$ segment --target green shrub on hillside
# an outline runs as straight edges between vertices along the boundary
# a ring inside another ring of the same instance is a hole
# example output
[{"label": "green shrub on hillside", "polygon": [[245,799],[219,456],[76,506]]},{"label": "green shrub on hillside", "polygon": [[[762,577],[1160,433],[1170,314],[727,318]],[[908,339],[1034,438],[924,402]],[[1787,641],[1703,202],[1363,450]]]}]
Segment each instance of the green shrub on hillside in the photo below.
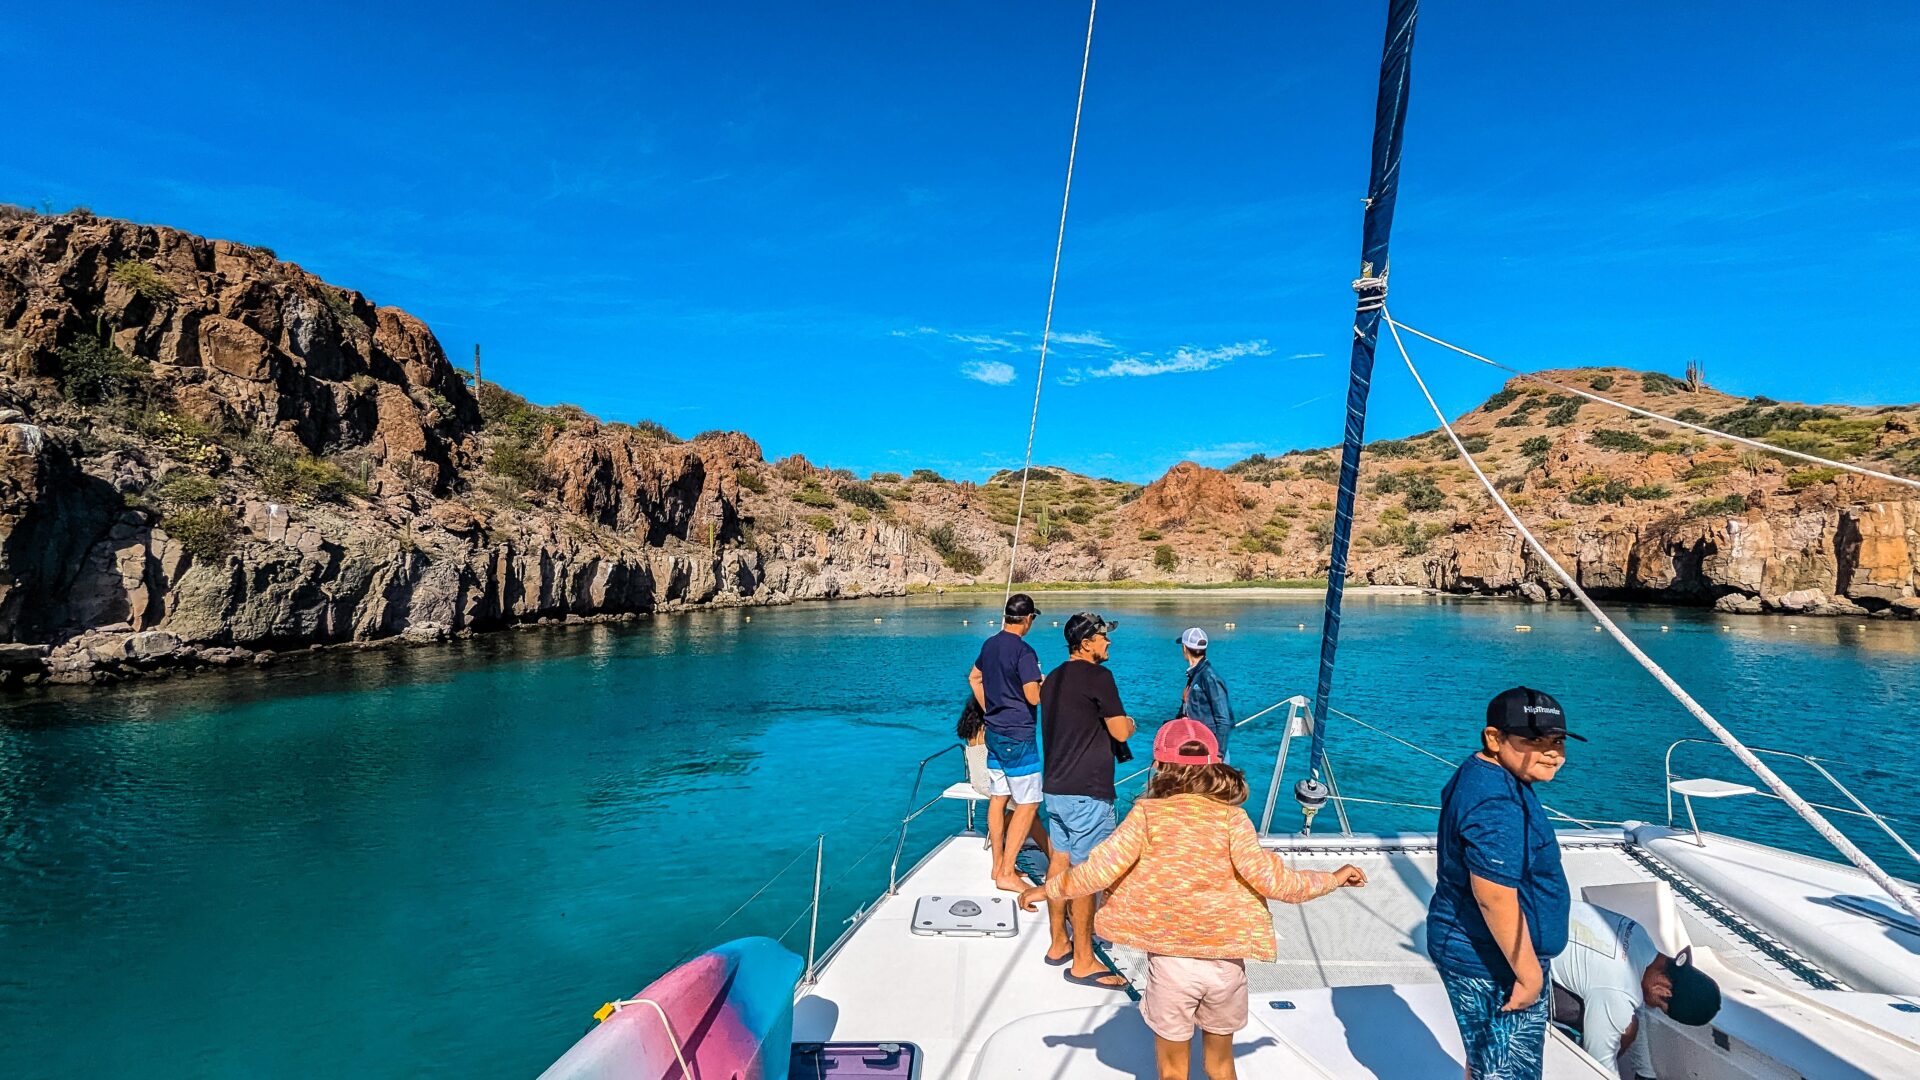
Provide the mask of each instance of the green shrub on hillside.
[{"label": "green shrub on hillside", "polygon": [[1659,395],[1671,395],[1686,389],[1686,384],[1679,379],[1657,372],[1646,372],[1641,375],[1642,392]]},{"label": "green shrub on hillside", "polygon": [[261,492],[271,499],[296,502],[341,501],[349,496],[364,497],[368,494],[365,484],[341,468],[336,462],[291,449],[257,443],[247,447],[247,456],[258,478]]},{"label": "green shrub on hillside", "polygon": [[1729,516],[1743,513],[1748,508],[1745,498],[1739,494],[1731,494],[1720,498],[1703,500],[1695,503],[1687,510],[1687,516],[1693,518],[1716,516]]},{"label": "green shrub on hillside", "polygon": [[176,294],[175,287],[150,264],[140,260],[126,259],[113,263],[110,272],[111,280],[126,287],[142,298],[154,301],[171,300]]},{"label": "green shrub on hillside", "polygon": [[1628,453],[1650,453],[1654,448],[1654,443],[1635,432],[1613,429],[1597,429],[1589,434],[1588,441],[1591,445],[1604,449]]},{"label": "green shrub on hillside", "polygon": [[201,505],[211,502],[219,495],[219,487],[216,481],[203,474],[182,469],[176,469],[146,490],[145,496],[156,504],[167,507],[181,507]]},{"label": "green shrub on hillside", "polygon": [[1550,453],[1554,442],[1552,438],[1543,435],[1530,437],[1521,444],[1520,449],[1523,454],[1543,459]]},{"label": "green shrub on hillside", "polygon": [[856,481],[841,484],[837,492],[839,498],[855,506],[874,512],[882,512],[888,507],[888,501],[878,490],[868,484]]},{"label": "green shrub on hillside", "polygon": [[1543,422],[1549,426],[1566,426],[1572,423],[1579,413],[1583,403],[1578,399],[1567,399],[1555,407],[1544,417]]},{"label": "green shrub on hillside", "polygon": [[1446,497],[1431,477],[1420,475],[1407,477],[1403,488],[1404,492],[1403,505],[1409,512],[1428,512],[1440,510],[1446,506]]},{"label": "green shrub on hillside", "polygon": [[643,437],[657,441],[676,443],[683,441],[662,423],[649,419],[641,419],[633,422],[633,429]]},{"label": "green shrub on hillside", "polygon": [[1482,412],[1492,413],[1501,410],[1521,396],[1521,391],[1511,388],[1504,388],[1487,399],[1481,408]]},{"label": "green shrub on hillside", "polygon": [[924,534],[929,544],[948,567],[961,574],[978,575],[984,568],[984,562],[978,554],[961,542],[952,526],[944,523],[927,530]]},{"label": "green shrub on hillside", "polygon": [[757,470],[742,468],[735,471],[736,484],[739,488],[756,494],[764,494],[767,489],[765,481]]},{"label": "green shrub on hillside", "polygon": [[1675,419],[1696,424],[1704,424],[1707,419],[1707,414],[1699,408],[1690,406],[1673,414]]},{"label": "green shrub on hillside", "polygon": [[1367,451],[1372,455],[1389,459],[1399,459],[1416,458],[1422,455],[1418,446],[1406,440],[1389,439],[1378,441],[1367,446]]},{"label": "green shrub on hillside", "polygon": [[1615,381],[1613,376],[1606,374],[1593,376],[1589,381],[1590,388],[1597,391],[1604,391],[1612,387]]},{"label": "green shrub on hillside", "polygon": [[84,334],[55,352],[58,369],[56,379],[63,395],[79,404],[97,404],[126,401],[144,393],[151,377],[149,365],[143,360],[129,356],[114,345],[101,327],[93,336]]},{"label": "green shrub on hillside", "polygon": [[1302,461],[1297,470],[1305,477],[1331,483],[1337,481],[1341,469],[1337,458],[1313,456]]},{"label": "green shrub on hillside", "polygon": [[509,482],[516,492],[539,489],[545,485],[547,479],[543,453],[513,440],[503,440],[490,447],[483,467],[489,474]]},{"label": "green shrub on hillside", "polygon": [[1630,487],[1627,492],[1628,497],[1640,501],[1655,501],[1667,498],[1672,494],[1667,486],[1659,484],[1650,484]]},{"label": "green shrub on hillside", "polygon": [[814,514],[804,519],[805,523],[816,532],[825,533],[831,532],[834,526],[834,520],[827,514]]},{"label": "green shrub on hillside", "polygon": [[1786,478],[1788,489],[1796,491],[1830,482],[1840,476],[1843,470],[1831,467],[1816,467],[1789,473]]},{"label": "green shrub on hillside", "polygon": [[1159,570],[1165,573],[1172,573],[1177,569],[1179,562],[1177,554],[1171,545],[1163,543],[1155,547],[1153,555],[1153,565]]},{"label": "green shrub on hillside", "polygon": [[1577,487],[1568,497],[1569,501],[1581,505],[1593,505],[1602,503],[1617,504],[1625,501],[1629,487],[1623,480],[1594,476],[1590,476],[1580,481]]},{"label": "green shrub on hillside", "polygon": [[838,501],[835,496],[812,481],[806,481],[794,494],[793,499],[802,505],[818,508],[829,508],[835,506]]},{"label": "green shrub on hillside", "polygon": [[203,560],[221,560],[233,550],[239,534],[239,525],[231,512],[220,506],[197,506],[170,512],[163,515],[161,524],[168,534],[192,555]]},{"label": "green shrub on hillside", "polygon": [[912,470],[910,479],[916,483],[937,483],[942,484],[947,482],[943,476],[934,470],[921,468]]},{"label": "green shrub on hillside", "polygon": [[1477,454],[1485,452],[1490,447],[1490,440],[1488,436],[1480,435],[1462,437],[1461,444],[1469,454]]}]

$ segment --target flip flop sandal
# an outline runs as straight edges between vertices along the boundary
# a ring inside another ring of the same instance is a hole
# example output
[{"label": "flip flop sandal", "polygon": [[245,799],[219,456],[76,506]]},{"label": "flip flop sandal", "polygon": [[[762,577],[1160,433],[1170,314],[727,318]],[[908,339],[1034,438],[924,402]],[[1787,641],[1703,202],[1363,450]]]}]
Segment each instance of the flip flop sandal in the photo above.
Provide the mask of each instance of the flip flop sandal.
[{"label": "flip flop sandal", "polygon": [[1043,956],[1043,960],[1046,965],[1056,967],[1063,967],[1069,965],[1072,961],[1073,957],[1071,949],[1068,954],[1062,957],[1056,958],[1049,956]]},{"label": "flip flop sandal", "polygon": [[[1064,974],[1066,981],[1084,986],[1117,992],[1126,992],[1128,985],[1123,978],[1116,973],[1109,971],[1098,972],[1083,976],[1074,976],[1070,971]],[[1122,978],[1122,982],[1118,986],[1101,981],[1108,978]]]}]

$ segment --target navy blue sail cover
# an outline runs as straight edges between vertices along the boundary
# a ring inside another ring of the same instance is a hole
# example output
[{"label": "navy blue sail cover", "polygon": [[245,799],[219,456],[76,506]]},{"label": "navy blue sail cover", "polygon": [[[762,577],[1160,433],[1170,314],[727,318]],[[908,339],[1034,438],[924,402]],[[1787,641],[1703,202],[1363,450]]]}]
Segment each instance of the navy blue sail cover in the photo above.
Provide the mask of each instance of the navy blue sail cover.
[{"label": "navy blue sail cover", "polygon": [[1419,0],[1392,0],[1389,7],[1376,108],[1370,178],[1364,220],[1360,279],[1355,284],[1357,299],[1337,504],[1334,521],[1320,659],[1313,709],[1314,727],[1308,766],[1317,780],[1324,770],[1327,709],[1334,673],[1357,482],[1378,330],[1386,291],[1390,233],[1397,192],[1404,125],[1409,96],[1410,64]]}]

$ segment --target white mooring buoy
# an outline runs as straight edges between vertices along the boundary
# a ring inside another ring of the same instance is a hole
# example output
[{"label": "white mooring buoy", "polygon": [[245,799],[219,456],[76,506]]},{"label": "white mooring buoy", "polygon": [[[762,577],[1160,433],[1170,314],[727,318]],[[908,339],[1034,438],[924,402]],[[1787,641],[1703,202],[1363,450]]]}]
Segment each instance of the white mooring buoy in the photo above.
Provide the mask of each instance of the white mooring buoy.
[{"label": "white mooring buoy", "polygon": [[1515,632],[1520,633],[1531,632],[1533,628],[1527,624],[1518,624],[1513,627]]}]

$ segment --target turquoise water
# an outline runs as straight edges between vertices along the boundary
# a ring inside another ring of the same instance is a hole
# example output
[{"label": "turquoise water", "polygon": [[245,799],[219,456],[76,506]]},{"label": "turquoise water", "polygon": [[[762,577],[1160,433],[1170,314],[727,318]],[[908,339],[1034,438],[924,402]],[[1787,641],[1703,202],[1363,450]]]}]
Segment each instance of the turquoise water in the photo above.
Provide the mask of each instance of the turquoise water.
[{"label": "turquoise water", "polygon": [[[520,1077],[533,1075],[586,1029],[591,1012],[707,942],[750,932],[777,934],[804,952],[811,858],[803,859],[716,934],[712,928],[774,872],[828,831],[821,943],[884,885],[893,833],[917,760],[945,744],[993,598],[967,596],[702,613],[629,624],[501,634],[437,648],[319,656],[281,668],[9,699],[0,719],[0,1075],[211,1077],[300,1075]],[[1545,794],[1571,814],[1663,819],[1659,758],[1668,743],[1699,728],[1578,612],[1426,597],[1351,599],[1336,705],[1451,757],[1469,752],[1487,695],[1520,680],[1558,694],[1577,728],[1593,737]],[[1640,607],[1623,613],[1636,638],[1749,742],[1818,752],[1850,763],[1835,770],[1880,810],[1907,813],[1920,795],[1920,768],[1907,752],[1919,679],[1920,627],[1892,623],[1722,619],[1700,612]],[[1207,625],[1242,715],[1310,686],[1318,645],[1318,597],[1043,596],[1035,640],[1048,667],[1064,658],[1053,617],[1089,605],[1122,619],[1111,661],[1132,713],[1150,723],[1172,713],[1183,667],[1171,638],[1188,623]],[[1330,745],[1348,795],[1431,802],[1447,771],[1371,733],[1337,722]],[[1812,834],[1769,804],[1750,798],[1703,809],[1703,821],[1814,851]],[[1241,730],[1234,752],[1263,794],[1278,730],[1261,724]],[[1423,812],[1356,806],[1356,828],[1425,827]],[[943,806],[916,824],[909,861],[960,820]],[[1739,776],[1725,752],[1703,747],[1684,763],[1697,775]],[[1897,850],[1854,828],[1876,856],[1911,877]]]}]

